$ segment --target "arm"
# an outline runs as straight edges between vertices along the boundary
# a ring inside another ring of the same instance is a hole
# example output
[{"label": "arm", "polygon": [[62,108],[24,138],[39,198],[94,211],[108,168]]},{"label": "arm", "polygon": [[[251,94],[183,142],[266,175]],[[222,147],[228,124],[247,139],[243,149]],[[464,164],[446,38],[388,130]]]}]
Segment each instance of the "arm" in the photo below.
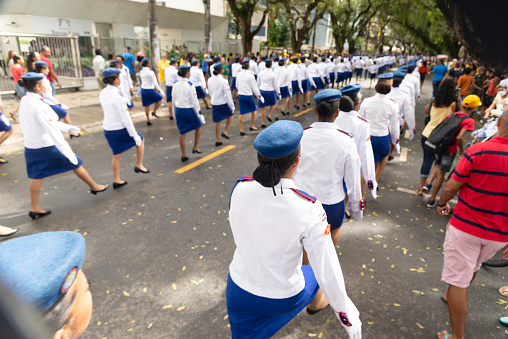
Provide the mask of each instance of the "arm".
[{"label": "arm", "polygon": [[300,88],[300,93],[303,93],[302,82],[302,80],[299,68],[296,68],[297,79],[299,90]]},{"label": "arm", "polygon": [[150,75],[152,80],[154,84],[155,89],[163,96],[165,96],[165,94],[163,90],[160,87],[154,72],[152,70]]},{"label": "arm", "polygon": [[363,208],[361,205],[362,198],[361,181],[360,175],[361,165],[359,156],[354,142],[351,138],[349,145],[349,153],[346,158],[344,164],[341,160],[340,166],[343,166],[344,172],[344,179],[346,183],[348,189],[348,193],[350,200],[350,205],[353,212],[358,212],[356,213],[360,216],[354,219],[361,220],[362,212]]},{"label": "arm", "polygon": [[62,87],[57,75],[53,68],[50,68],[49,71],[51,75],[55,80],[57,83],[57,84],[60,88]]},{"label": "arm", "polygon": [[460,152],[460,155],[463,155],[464,153],[463,143],[463,139],[467,131],[468,130],[464,128],[462,129],[461,129],[457,137],[457,144],[459,148]]},{"label": "arm", "polygon": [[[248,75],[251,76],[251,87],[253,92],[256,97],[261,97],[261,95],[257,84],[256,81],[255,77],[252,75]],[[260,77],[258,75],[258,82]]]},{"label": "arm", "polygon": [[38,106],[37,108],[39,111],[39,107],[43,110],[40,114],[36,114],[35,117],[37,123],[41,125],[43,129],[49,136],[59,151],[74,164],[78,163],[76,156],[64,138],[60,130],[65,129],[69,129],[74,126],[72,126],[62,123],[61,123],[54,119],[55,115],[49,105],[43,104],[45,106]]},{"label": "arm", "polygon": [[377,186],[375,168],[375,163],[373,151],[372,146],[370,139],[370,127],[366,122],[366,127],[362,131],[360,138],[359,152],[361,163],[361,167],[363,176],[367,184],[368,189],[370,190],[374,198],[377,198]]},{"label": "arm", "polygon": [[114,108],[123,125],[127,130],[129,135],[133,137],[138,134],[134,126],[128,109],[122,97],[118,96],[113,99],[115,99],[114,104]]},{"label": "arm", "polygon": [[227,81],[224,81],[224,89],[223,89],[228,102],[228,105],[234,113],[235,107],[234,102],[232,96],[231,90],[229,85]]},{"label": "arm", "polygon": [[406,122],[410,131],[410,140],[412,140],[415,134],[415,113],[414,106],[412,106],[410,102],[409,97],[405,98],[405,99],[403,103],[403,109]]},{"label": "arm", "polygon": [[[390,116],[390,123],[389,128],[391,137],[391,141],[396,148],[397,146],[398,144],[399,149],[400,148],[399,141],[400,141],[400,132],[398,112],[394,109],[392,109],[392,112]],[[398,151],[398,153],[400,153],[400,149]]]},{"label": "arm", "polygon": [[201,115],[200,105],[199,104],[199,99],[198,101],[196,90],[194,86],[189,86],[188,91],[189,96],[190,98],[190,102],[192,103],[194,111],[198,117]]},{"label": "arm", "polygon": [[493,100],[492,104],[485,110],[485,113],[484,118],[487,119],[489,118],[491,112],[494,107],[496,107],[497,101],[498,100]]},{"label": "arm", "polygon": [[277,79],[277,78],[275,75],[271,78],[273,79],[272,82],[274,89],[278,96],[280,97],[280,90],[279,85]]},{"label": "arm", "polygon": [[200,69],[199,71],[199,76],[201,85],[206,94],[208,94],[209,93],[206,82],[205,78],[202,71]]},{"label": "arm", "polygon": [[316,88],[316,85],[313,79],[310,74],[308,67],[307,67],[306,71],[308,80],[310,83],[312,87]]}]

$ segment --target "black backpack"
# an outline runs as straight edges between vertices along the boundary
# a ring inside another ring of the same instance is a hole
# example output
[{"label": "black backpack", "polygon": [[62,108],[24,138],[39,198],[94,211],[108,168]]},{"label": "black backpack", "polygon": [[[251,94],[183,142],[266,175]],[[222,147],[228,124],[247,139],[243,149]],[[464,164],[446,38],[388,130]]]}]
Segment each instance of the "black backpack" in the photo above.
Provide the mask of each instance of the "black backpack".
[{"label": "black backpack", "polygon": [[432,152],[437,154],[441,154],[445,152],[450,145],[452,141],[457,133],[461,125],[461,121],[468,118],[468,116],[459,117],[455,113],[440,123],[431,133],[428,138],[425,142],[425,147]]}]

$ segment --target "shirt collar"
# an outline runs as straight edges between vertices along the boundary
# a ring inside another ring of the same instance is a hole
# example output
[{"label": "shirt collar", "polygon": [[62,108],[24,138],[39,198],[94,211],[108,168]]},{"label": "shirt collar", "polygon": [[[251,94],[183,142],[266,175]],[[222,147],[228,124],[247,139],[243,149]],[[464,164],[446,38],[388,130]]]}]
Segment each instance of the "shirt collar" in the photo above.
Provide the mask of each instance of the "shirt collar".
[{"label": "shirt collar", "polygon": [[504,144],[508,144],[508,137],[503,137],[497,136],[493,138],[492,137],[491,141]]},{"label": "shirt collar", "polygon": [[40,94],[34,93],[36,92],[31,92],[27,91],[26,96],[30,98],[34,98],[42,100],[42,95]]},{"label": "shirt collar", "polygon": [[332,129],[337,129],[337,125],[333,122],[316,122],[312,124],[311,127],[315,128]]}]

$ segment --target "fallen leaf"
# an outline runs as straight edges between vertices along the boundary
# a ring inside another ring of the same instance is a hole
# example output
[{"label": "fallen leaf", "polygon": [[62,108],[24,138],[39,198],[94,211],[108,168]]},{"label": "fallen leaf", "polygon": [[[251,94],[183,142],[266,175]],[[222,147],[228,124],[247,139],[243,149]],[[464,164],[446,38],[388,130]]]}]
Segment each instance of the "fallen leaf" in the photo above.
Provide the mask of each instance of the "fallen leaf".
[{"label": "fallen leaf", "polygon": [[424,329],[424,326],[420,325],[422,324],[417,323],[416,324],[420,329]]},{"label": "fallen leaf", "polygon": [[175,306],[170,304],[169,305],[165,305],[164,304],[163,309],[167,309],[172,308]]},{"label": "fallen leaf", "polygon": [[176,311],[180,311],[185,309],[185,306],[181,306],[177,308]]},{"label": "fallen leaf", "polygon": [[125,291],[124,291],[123,290],[123,294],[128,297],[131,295],[127,292]]},{"label": "fallen leaf", "polygon": [[397,307],[400,307],[401,305],[397,303],[392,304]]},{"label": "fallen leaf", "polygon": [[177,288],[175,283],[172,283],[172,288],[175,292]]},{"label": "fallen leaf", "polygon": [[147,287],[144,287],[143,290],[144,293],[148,292],[147,291]]},{"label": "fallen leaf", "polygon": [[150,323],[147,327],[149,329],[152,327],[153,323],[154,322]]},{"label": "fallen leaf", "polygon": [[182,271],[185,271],[186,270],[186,266],[183,266],[182,269]]}]

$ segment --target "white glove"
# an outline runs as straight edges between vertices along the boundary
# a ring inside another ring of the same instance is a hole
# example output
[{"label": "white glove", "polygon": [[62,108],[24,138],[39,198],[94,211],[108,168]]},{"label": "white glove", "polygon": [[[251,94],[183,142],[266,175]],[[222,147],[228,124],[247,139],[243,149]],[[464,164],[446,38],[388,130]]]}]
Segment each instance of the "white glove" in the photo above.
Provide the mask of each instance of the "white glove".
[{"label": "white glove", "polygon": [[235,106],[233,105],[228,107],[232,110],[233,114],[234,113],[235,109]]},{"label": "white glove", "polygon": [[205,87],[205,92],[208,96],[209,92],[207,88],[206,89]]},{"label": "white glove", "polygon": [[415,129],[410,129],[409,131],[410,137],[409,135],[409,140],[412,140],[414,138],[415,134]]},{"label": "white glove", "polygon": [[363,216],[363,211],[353,211],[352,214],[353,219],[356,221],[361,221]]},{"label": "white glove", "polygon": [[140,136],[138,136],[140,135],[136,133],[133,137],[134,140],[136,144],[136,146],[141,146],[142,142],[142,140]]},{"label": "white glove", "polygon": [[264,98],[262,97],[264,96],[259,95],[259,99],[263,104],[265,102]]},{"label": "white glove", "polygon": [[201,113],[199,116],[199,118],[202,124],[205,124],[206,123],[205,118]]},{"label": "white glove", "polygon": [[60,103],[60,107],[65,110],[69,109],[69,107],[64,104]]},{"label": "white glove", "polygon": [[69,147],[68,149],[64,150],[62,153],[73,165],[77,165],[78,164],[78,160],[76,156]]},{"label": "white glove", "polygon": [[68,132],[77,134],[80,133],[81,130],[79,130],[81,129],[75,126],[70,126],[70,129],[69,127]]},{"label": "white glove", "polygon": [[397,152],[397,154],[400,154],[401,152],[400,144],[398,142],[395,146],[395,148]]},{"label": "white glove", "polygon": [[[362,323],[359,317],[359,312],[356,307],[348,297],[348,300],[349,310],[347,313],[347,317],[350,323],[351,324],[355,324],[351,326],[345,326],[341,319],[341,323],[347,332],[349,336],[350,339],[360,339],[362,338],[361,331],[361,327]],[[339,319],[340,321],[340,318],[339,314],[336,314]]]},{"label": "white glove", "polygon": [[164,97],[165,95],[164,91],[163,92],[162,90],[158,92]]}]

